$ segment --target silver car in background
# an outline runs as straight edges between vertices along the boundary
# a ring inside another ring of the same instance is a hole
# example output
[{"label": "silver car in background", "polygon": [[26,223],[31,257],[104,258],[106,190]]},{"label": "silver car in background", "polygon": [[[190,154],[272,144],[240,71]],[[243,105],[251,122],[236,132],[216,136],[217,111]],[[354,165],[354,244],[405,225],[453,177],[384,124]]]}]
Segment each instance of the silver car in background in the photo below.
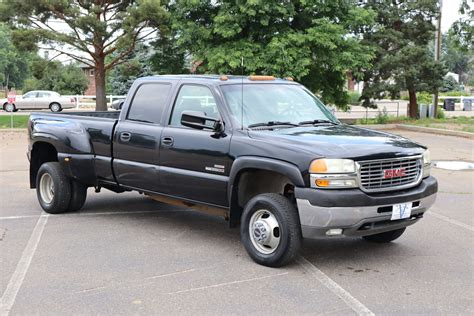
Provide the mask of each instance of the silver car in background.
[{"label": "silver car in background", "polygon": [[5,111],[10,112],[15,112],[20,109],[49,109],[53,112],[59,112],[64,109],[71,108],[75,108],[75,99],[70,97],[62,97],[59,93],[52,91],[47,91],[39,90],[37,91],[31,91],[26,93],[21,96],[16,96],[15,100],[16,101],[10,104],[6,98],[0,99],[0,103]]}]

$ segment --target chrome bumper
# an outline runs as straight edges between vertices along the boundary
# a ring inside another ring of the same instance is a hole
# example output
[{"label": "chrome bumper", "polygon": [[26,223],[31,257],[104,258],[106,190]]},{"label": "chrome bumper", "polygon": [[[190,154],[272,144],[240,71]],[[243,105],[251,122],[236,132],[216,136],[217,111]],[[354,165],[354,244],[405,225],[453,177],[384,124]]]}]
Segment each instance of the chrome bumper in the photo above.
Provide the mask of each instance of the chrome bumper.
[{"label": "chrome bumper", "polygon": [[410,202],[419,202],[418,206],[413,207],[410,218],[391,221],[391,212],[379,208],[392,206],[388,205],[342,207],[323,207],[312,205],[307,199],[297,199],[297,204],[302,230],[303,238],[314,238],[323,236],[327,236],[328,229],[342,229],[342,235],[349,236],[362,236],[380,233],[405,227],[413,224],[419,220],[423,215],[434,203],[436,199],[436,193]]}]

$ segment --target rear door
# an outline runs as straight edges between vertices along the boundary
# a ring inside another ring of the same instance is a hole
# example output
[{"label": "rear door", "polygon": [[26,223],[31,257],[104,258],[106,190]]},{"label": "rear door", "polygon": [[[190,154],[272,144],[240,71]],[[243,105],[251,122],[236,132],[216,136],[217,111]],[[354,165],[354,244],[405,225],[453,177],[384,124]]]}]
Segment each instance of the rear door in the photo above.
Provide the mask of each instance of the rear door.
[{"label": "rear door", "polygon": [[189,128],[180,124],[182,111],[196,111],[203,112],[208,116],[222,118],[212,88],[204,85],[186,84],[180,85],[167,126],[164,128],[161,139],[160,156],[160,176],[164,193],[182,198],[198,201],[221,206],[227,206],[227,186],[231,160],[228,155],[231,137],[229,132],[219,135],[212,131]]},{"label": "rear door", "polygon": [[113,156],[114,173],[119,184],[138,189],[150,191],[160,191],[159,171],[158,164],[159,160],[160,138],[163,129],[161,122],[164,108],[168,104],[172,87],[171,83],[156,83],[146,82],[138,86],[129,106],[125,118],[120,120],[117,125],[114,135]]},{"label": "rear door", "polygon": [[35,106],[33,107],[40,109],[48,109],[51,99],[51,94],[48,92],[43,91],[39,91],[36,99]]}]

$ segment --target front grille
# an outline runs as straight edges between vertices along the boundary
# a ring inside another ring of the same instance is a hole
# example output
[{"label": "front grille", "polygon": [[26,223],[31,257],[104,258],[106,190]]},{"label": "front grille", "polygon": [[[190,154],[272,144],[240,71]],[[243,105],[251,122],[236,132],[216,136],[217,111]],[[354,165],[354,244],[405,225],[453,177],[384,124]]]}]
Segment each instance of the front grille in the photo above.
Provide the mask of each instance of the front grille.
[{"label": "front grille", "polygon": [[[387,191],[407,188],[418,184],[421,179],[422,173],[422,156],[413,156],[411,157],[390,159],[376,160],[358,162],[359,166],[359,179],[362,190],[369,192],[374,192]],[[400,175],[396,174],[392,177],[385,177],[386,170],[399,170],[404,169],[404,174]]]}]

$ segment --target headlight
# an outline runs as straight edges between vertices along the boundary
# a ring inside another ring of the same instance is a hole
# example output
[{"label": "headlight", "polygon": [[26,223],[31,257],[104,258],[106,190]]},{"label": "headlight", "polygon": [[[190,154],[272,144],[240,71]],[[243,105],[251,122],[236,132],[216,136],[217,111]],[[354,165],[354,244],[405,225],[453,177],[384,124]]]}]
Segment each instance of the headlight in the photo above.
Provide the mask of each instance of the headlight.
[{"label": "headlight", "polygon": [[430,155],[430,151],[427,149],[423,154],[423,178],[425,178],[429,176],[430,175],[431,159]]},{"label": "headlight", "polygon": [[311,162],[309,170],[310,173],[354,173],[356,170],[355,164],[353,160],[345,159],[318,159]]},{"label": "headlight", "polygon": [[316,188],[331,189],[352,188],[357,187],[356,172],[356,165],[353,160],[345,159],[318,159],[311,162],[309,169],[311,182],[311,187]]}]

